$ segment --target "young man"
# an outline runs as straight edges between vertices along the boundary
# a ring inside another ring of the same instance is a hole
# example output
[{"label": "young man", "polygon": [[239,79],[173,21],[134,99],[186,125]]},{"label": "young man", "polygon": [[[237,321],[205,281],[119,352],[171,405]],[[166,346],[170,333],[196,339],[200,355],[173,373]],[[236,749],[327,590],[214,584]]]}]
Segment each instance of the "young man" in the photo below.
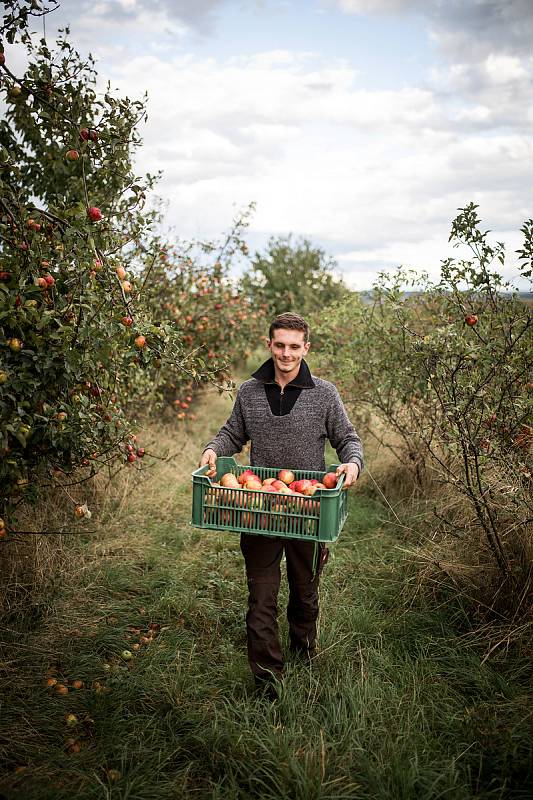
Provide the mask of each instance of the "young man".
[{"label": "young man", "polygon": [[[312,375],[304,359],[310,348],[308,323],[300,316],[290,312],[276,317],[270,325],[268,347],[272,356],[239,389],[231,415],[215,437],[205,448],[199,466],[209,464],[208,476],[215,476],[217,456],[229,456],[239,452],[247,442],[251,442],[250,464],[254,466],[325,471],[324,448],[327,437],[341,461],[336,474],[345,473],[345,487],[353,486],[363,467],[363,453],[360,439],[351,423],[335,386]],[[310,659],[315,652],[318,614],[318,586],[320,570],[327,559],[328,550],[321,544],[317,554],[314,542],[241,533],[241,548],[245,561],[249,595],[246,620],[249,664],[259,686],[282,677],[283,663],[277,624],[277,600],[280,583],[280,563],[285,550],[289,588],[288,619],[291,651]]]}]

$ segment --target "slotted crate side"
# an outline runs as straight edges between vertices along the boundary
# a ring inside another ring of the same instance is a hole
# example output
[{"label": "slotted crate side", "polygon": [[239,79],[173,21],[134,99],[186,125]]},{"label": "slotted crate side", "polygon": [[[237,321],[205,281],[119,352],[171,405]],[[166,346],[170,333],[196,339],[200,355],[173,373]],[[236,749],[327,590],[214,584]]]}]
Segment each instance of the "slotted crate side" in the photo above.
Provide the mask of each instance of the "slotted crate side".
[{"label": "slotted crate side", "polygon": [[[319,490],[320,500],[290,495],[213,486],[211,480],[205,476],[207,465],[193,472],[192,525],[215,530],[227,530],[271,536],[329,542],[336,540],[344,524],[347,514],[347,493],[342,490],[343,476],[338,487],[332,490]],[[224,473],[231,472],[237,476],[247,469],[251,469],[262,479],[269,476],[275,476],[280,470],[274,468],[241,466],[231,457],[218,457],[217,462],[217,482]],[[296,479],[321,477],[323,472],[310,470],[292,470]],[[337,465],[330,465],[327,471],[334,471]]]}]

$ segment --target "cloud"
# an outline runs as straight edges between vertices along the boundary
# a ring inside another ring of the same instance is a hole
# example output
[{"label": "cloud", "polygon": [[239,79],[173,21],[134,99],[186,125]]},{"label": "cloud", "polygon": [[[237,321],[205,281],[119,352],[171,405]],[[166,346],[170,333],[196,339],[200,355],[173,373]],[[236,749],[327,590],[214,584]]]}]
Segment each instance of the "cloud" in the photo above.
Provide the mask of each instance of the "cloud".
[{"label": "cloud", "polygon": [[96,2],[89,0],[78,0],[75,5],[67,0],[53,17],[70,17],[73,23],[83,17],[84,23],[87,17],[100,20],[105,23],[114,23],[121,25],[141,21],[149,15],[171,22],[175,22],[201,33],[211,33],[217,17],[217,13],[227,4],[227,0],[173,0],[100,0]]},{"label": "cloud", "polygon": [[533,34],[533,3],[528,0],[435,0],[326,0],[341,11],[350,14],[366,15],[371,14],[392,14],[413,12],[426,18],[433,38],[443,53],[451,59],[466,62],[483,60],[492,53],[506,53],[512,56],[530,54]]},{"label": "cloud", "polygon": [[[273,50],[254,55],[221,59],[184,56],[168,62],[143,54],[115,67],[114,81],[123,93],[138,85],[149,90],[149,118],[138,168],[165,172],[161,192],[169,201],[169,220],[183,236],[210,236],[226,227],[235,207],[256,200],[258,207],[250,231],[256,241],[291,231],[314,240],[339,259],[339,265],[351,286],[366,289],[375,270],[402,263],[434,271],[448,252],[447,239],[451,222],[458,208],[471,200],[478,202],[488,228],[515,231],[530,213],[526,205],[533,178],[533,139],[519,116],[504,129],[498,130],[497,108],[464,98],[461,105],[452,104],[444,89],[408,87],[394,91],[361,88],[357,71],[346,62],[325,60],[317,54]],[[491,90],[505,97],[508,84],[495,81]]]}]

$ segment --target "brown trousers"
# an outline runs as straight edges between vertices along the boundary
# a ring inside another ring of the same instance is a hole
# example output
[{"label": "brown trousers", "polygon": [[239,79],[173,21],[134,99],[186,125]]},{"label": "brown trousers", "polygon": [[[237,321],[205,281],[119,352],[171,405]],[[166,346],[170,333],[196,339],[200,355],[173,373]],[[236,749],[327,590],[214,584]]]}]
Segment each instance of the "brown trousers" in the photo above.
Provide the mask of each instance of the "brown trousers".
[{"label": "brown trousers", "polygon": [[277,601],[281,578],[280,563],[285,550],[289,591],[287,613],[291,651],[311,657],[315,651],[319,608],[318,585],[321,570],[327,559],[328,551],[323,544],[300,540],[248,534],[242,533],[240,542],[241,550],[244,556],[249,595],[246,619],[248,658],[251,669],[257,680],[281,676],[283,668],[283,658],[279,640],[277,619],[278,613]]}]

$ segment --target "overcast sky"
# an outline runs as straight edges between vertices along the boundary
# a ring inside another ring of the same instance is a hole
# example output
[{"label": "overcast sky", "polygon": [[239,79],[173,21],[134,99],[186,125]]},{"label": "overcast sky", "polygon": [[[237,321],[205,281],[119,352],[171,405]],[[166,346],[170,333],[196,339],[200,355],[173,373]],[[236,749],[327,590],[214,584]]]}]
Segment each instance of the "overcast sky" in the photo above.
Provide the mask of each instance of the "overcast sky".
[{"label": "overcast sky", "polygon": [[139,171],[165,171],[158,193],[168,202],[167,220],[181,237],[215,237],[227,228],[237,208],[255,200],[258,206],[250,228],[249,246],[261,249],[269,236],[290,233],[307,237],[331,254],[351,287],[368,289],[376,272],[402,263],[437,274],[440,259],[454,252],[446,240],[457,208],[471,201],[478,202],[483,223],[513,250],[520,245],[519,228],[533,213],[533,0],[90,0],[64,0],[60,10],[47,19],[48,36],[59,24],[70,23],[72,39],[81,51],[94,54],[100,76],[133,98],[149,92],[148,119],[138,165]]}]

